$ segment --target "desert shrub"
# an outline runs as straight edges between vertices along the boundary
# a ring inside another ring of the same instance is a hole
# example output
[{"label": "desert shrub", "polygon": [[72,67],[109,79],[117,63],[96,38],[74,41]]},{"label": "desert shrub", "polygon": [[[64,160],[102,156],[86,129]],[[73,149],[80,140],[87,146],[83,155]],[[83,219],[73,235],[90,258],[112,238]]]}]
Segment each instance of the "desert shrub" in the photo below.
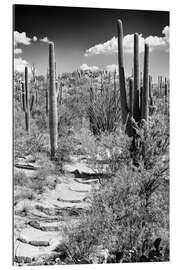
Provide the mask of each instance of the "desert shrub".
[{"label": "desert shrub", "polygon": [[126,164],[131,162],[130,151],[129,152],[131,141],[131,139],[125,135],[123,131],[119,127],[116,131],[109,133],[110,132],[105,132],[100,135],[95,137],[92,133],[87,127],[82,127],[79,131],[75,133],[76,145],[77,145],[78,153],[83,154],[87,156],[93,168],[98,172],[103,171],[108,174],[112,175],[122,166]]},{"label": "desert shrub", "polygon": [[48,132],[48,119],[45,113],[46,112],[40,112],[37,110],[35,111],[34,112],[36,125],[37,125],[39,131],[45,133],[43,132]]},{"label": "desert shrub", "polygon": [[101,134],[98,138],[97,143],[98,155],[95,160],[95,164],[99,164],[98,160],[100,157],[100,160],[105,162],[107,166],[106,167],[106,171],[111,175],[115,174],[119,169],[131,163],[130,150],[129,152],[131,141],[131,139],[126,135],[124,133],[121,129],[122,128],[118,128],[116,131],[109,133],[106,132]]},{"label": "desert shrub", "polygon": [[130,150],[131,152],[131,156],[134,161],[134,163],[138,164],[139,162],[143,163],[146,169],[152,168],[154,166],[158,163],[164,162],[168,163],[169,147],[169,128],[168,119],[161,115],[157,114],[155,114],[147,123],[143,121],[140,127],[136,129],[136,137],[134,137],[131,146]]},{"label": "desert shrub", "polygon": [[[135,170],[129,167],[126,167],[120,171],[113,179],[100,189],[93,192],[92,197],[92,206],[90,212],[82,217],[82,224],[70,233],[68,245],[74,257],[90,258],[96,246],[101,245],[109,250],[109,252],[113,251],[127,253],[134,249],[136,253],[136,261],[143,255],[142,248],[143,242],[146,240],[152,247],[152,241],[159,237],[164,237],[165,235],[161,230],[168,232],[168,220],[167,209],[162,208],[163,201],[167,201],[167,190],[164,189],[160,194],[158,191],[156,186],[157,184],[159,189],[162,184],[167,185],[166,176],[163,171],[157,179],[157,169],[146,172],[148,170]],[[150,196],[147,189],[145,188],[149,182],[153,182],[151,189],[152,192]],[[166,238],[163,239],[167,247],[168,244],[168,235],[166,233]],[[157,196],[158,197],[154,200],[153,196]]]},{"label": "desert shrub", "polygon": [[56,163],[58,167],[59,165],[60,170],[62,170],[63,164],[63,162],[66,162],[70,160],[70,156],[75,153],[75,140],[73,136],[73,130],[71,135],[64,134],[63,136],[59,136],[58,141],[58,147],[56,153]]},{"label": "desert shrub", "polygon": [[28,178],[24,172],[16,172],[14,175],[14,185],[17,186],[21,186],[26,187],[30,189],[30,191],[40,194],[42,193],[48,188],[52,189],[55,185],[48,178],[49,175],[59,174],[58,169],[53,161],[51,161],[47,153],[35,153],[35,158],[38,162],[39,168],[35,176],[29,177]]},{"label": "desert shrub", "polygon": [[74,128],[79,121],[78,126],[81,126],[82,118],[87,115],[86,114],[86,110],[88,102],[88,96],[87,87],[83,86],[84,87],[74,87],[71,89],[69,89],[63,99],[63,103],[59,108],[59,121],[58,121],[59,129],[60,135],[63,128],[68,128],[74,126]]},{"label": "desert shrub", "polygon": [[80,154],[84,154],[93,158],[95,158],[97,154],[97,145],[95,136],[92,133],[88,128],[86,125],[85,127],[83,127],[77,131],[76,131],[74,136],[76,141],[77,148],[77,152]]},{"label": "desert shrub", "polygon": [[26,190],[24,191],[23,191],[15,195],[14,198],[15,201],[24,200],[25,199],[32,200],[36,199],[36,196],[35,195],[32,191]]},{"label": "desert shrub", "polygon": [[57,173],[57,169],[55,163],[49,159],[49,156],[45,154],[41,155],[38,156],[38,164],[40,167],[37,172],[36,176],[32,177],[29,186],[34,192],[38,194],[42,194],[47,188],[51,189],[56,186],[50,181],[49,181],[48,177],[49,175]]},{"label": "desert shrub", "polygon": [[27,134],[23,133],[23,136],[19,136],[15,138],[14,145],[14,149],[15,157],[27,155],[34,154],[37,152],[41,152],[45,151],[45,147],[47,144],[47,138],[42,134],[34,132],[30,133],[32,134]]},{"label": "desert shrub", "polygon": [[90,98],[88,110],[89,119],[90,123],[90,127],[94,135],[100,134],[103,132],[111,132],[115,130],[116,130],[117,126],[119,125],[121,116],[121,112],[119,104],[119,98],[116,91],[111,89],[111,87],[105,87],[105,88],[100,91],[102,92],[96,92],[92,90],[94,89],[90,89]]},{"label": "desert shrub", "polygon": [[14,175],[14,184],[15,186],[19,185],[17,186],[22,186],[26,185],[26,184],[28,181],[28,179],[25,173],[23,172],[16,172]]}]

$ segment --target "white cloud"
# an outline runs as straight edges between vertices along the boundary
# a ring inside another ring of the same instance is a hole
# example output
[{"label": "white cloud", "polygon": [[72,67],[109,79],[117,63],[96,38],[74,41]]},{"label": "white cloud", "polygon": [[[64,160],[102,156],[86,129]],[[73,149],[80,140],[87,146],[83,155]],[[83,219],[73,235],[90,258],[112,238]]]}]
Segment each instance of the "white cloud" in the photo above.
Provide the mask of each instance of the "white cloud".
[{"label": "white cloud", "polygon": [[14,42],[15,46],[18,44],[30,45],[31,43],[31,38],[27,37],[25,32],[20,33],[17,31],[15,31],[14,34]]},{"label": "white cloud", "polygon": [[169,26],[168,26],[164,27],[164,28],[162,32],[165,36],[168,42],[169,42]]},{"label": "white cloud", "polygon": [[45,37],[41,39],[40,40],[40,41],[45,43],[49,43],[51,41],[47,38],[49,37]]},{"label": "white cloud", "polygon": [[[139,49],[140,53],[144,51],[144,44],[145,42],[149,43],[151,51],[157,49],[159,49],[167,52],[169,47],[169,26],[166,26],[162,31],[163,36],[162,37],[154,36],[149,36],[146,38],[143,37],[141,33],[139,36]],[[86,50],[85,55],[86,56],[97,55],[101,54],[105,55],[109,55],[117,53],[118,48],[117,41],[117,37],[113,37],[112,39],[105,42],[101,44],[98,44]],[[134,53],[133,52],[134,34],[129,34],[125,36],[124,35],[123,42],[124,53],[130,54]]]},{"label": "white cloud", "polygon": [[86,64],[82,64],[79,68],[84,71],[87,70],[96,71],[100,68],[99,67],[95,66],[89,66]]},{"label": "white cloud", "polygon": [[17,48],[18,45],[21,44],[26,45],[30,45],[32,40],[33,41],[35,41],[33,42],[37,41],[37,37],[35,35],[32,39],[28,37],[27,37],[25,32],[19,33],[21,32],[15,31],[14,32],[14,54],[18,54],[22,53],[22,49],[21,48]]},{"label": "white cloud", "polygon": [[16,58],[14,60],[14,70],[20,72],[24,72],[25,66],[28,66],[28,62],[20,57]]},{"label": "white cloud", "polygon": [[33,41],[36,42],[37,41],[37,37],[35,36],[33,36]]},{"label": "white cloud", "polygon": [[117,39],[118,38],[114,37],[112,39],[102,44],[99,44],[94,46],[87,50],[86,51],[85,56],[91,55],[106,54],[114,54],[112,53],[117,52]]},{"label": "white cloud", "polygon": [[22,49],[20,48],[15,48],[14,50],[14,54],[21,54],[22,53]]}]

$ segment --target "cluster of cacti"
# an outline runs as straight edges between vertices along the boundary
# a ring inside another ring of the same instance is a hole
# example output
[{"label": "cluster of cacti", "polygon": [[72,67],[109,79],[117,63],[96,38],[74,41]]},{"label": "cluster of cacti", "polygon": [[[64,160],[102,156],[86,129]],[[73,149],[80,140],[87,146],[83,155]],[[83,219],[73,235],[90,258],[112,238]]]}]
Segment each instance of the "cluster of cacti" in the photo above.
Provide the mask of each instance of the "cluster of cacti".
[{"label": "cluster of cacti", "polygon": [[33,110],[34,102],[35,98],[33,94],[32,94],[30,99],[29,95],[29,91],[28,76],[28,67],[25,67],[25,81],[26,82],[22,83],[22,101],[23,109],[25,113],[25,129],[29,134],[30,130],[30,114]]},{"label": "cluster of cacti", "polygon": [[[125,79],[124,63],[123,54],[123,28],[121,20],[117,20],[118,40],[118,53],[119,75],[120,97],[121,101],[121,105],[122,123],[126,124],[130,115],[138,124],[143,119],[147,121],[148,120],[149,98],[149,45],[145,43],[144,62],[143,81],[141,73],[141,80],[140,82],[139,59],[139,36],[136,32],[134,35],[134,57],[133,74],[134,80],[130,79],[129,84],[129,107],[127,104],[126,86]],[[132,134],[130,127],[130,130],[126,130],[128,135]],[[152,99],[152,92],[151,97]]]},{"label": "cluster of cacti", "polygon": [[50,136],[51,158],[55,157],[56,152],[57,148],[57,142],[58,136],[57,129],[58,125],[57,116],[58,118],[57,111],[57,98],[55,80],[55,60],[54,43],[52,42],[50,43],[49,44],[49,124]]}]

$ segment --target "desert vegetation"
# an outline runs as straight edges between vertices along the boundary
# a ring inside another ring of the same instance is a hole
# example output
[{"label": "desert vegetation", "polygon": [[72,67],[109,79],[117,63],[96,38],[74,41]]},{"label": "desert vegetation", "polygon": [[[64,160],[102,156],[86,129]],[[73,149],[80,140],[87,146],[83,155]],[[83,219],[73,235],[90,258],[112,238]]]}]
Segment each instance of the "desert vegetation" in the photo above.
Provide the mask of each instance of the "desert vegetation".
[{"label": "desert vegetation", "polygon": [[[139,35],[135,32],[134,39],[133,75],[126,79],[123,52],[123,27],[122,20],[117,20],[118,45],[118,71],[108,72],[104,70],[92,71],[79,69],[69,73],[56,74],[55,43],[49,42],[49,65],[46,77],[37,75],[35,66],[25,68],[24,73],[14,73],[14,195],[15,236],[16,240],[23,245],[48,247],[50,242],[42,240],[30,241],[22,237],[26,222],[31,222],[31,227],[42,232],[48,230],[52,231],[57,229],[56,244],[48,255],[31,258],[17,254],[18,246],[15,250],[14,261],[19,265],[105,263],[138,262],[169,261],[169,80],[157,74],[158,84],[149,71],[150,58],[149,45],[145,43],[144,54],[144,66],[141,72],[139,62]],[[71,190],[71,183],[74,179],[87,188],[77,191],[82,194],[88,193],[87,197],[80,199],[69,198],[70,206],[66,207],[65,199],[55,196],[53,192],[58,196],[57,186],[63,187],[65,181]],[[86,165],[92,172],[81,171],[75,167],[67,172],[67,166],[72,166],[72,160],[75,156],[79,160],[85,160]],[[51,218],[60,223],[57,227],[39,225],[37,218],[43,223]],[[53,202],[53,210],[48,204],[47,197]],[[81,206],[81,202],[87,203],[88,207]],[[40,220],[39,209],[44,215]]]}]

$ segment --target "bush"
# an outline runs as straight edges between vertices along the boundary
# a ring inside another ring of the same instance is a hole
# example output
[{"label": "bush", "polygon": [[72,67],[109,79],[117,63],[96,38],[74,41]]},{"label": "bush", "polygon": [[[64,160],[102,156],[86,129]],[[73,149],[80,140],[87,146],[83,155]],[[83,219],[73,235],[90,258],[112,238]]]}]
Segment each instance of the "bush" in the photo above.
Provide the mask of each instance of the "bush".
[{"label": "bush", "polygon": [[[117,174],[113,179],[100,189],[93,192],[92,197],[92,206],[90,213],[82,216],[82,224],[72,232],[70,232],[69,240],[68,244],[72,254],[76,258],[82,257],[90,259],[92,253],[96,246],[102,245],[104,249],[105,247],[111,252],[113,251],[127,253],[134,249],[137,256],[136,260],[142,256],[142,246],[145,239],[152,247],[152,241],[159,237],[163,238],[166,248],[168,244],[168,219],[167,208],[162,205],[165,201],[167,207],[167,197],[168,189],[162,189],[160,194],[156,186],[158,183],[158,188],[162,187],[164,184],[167,188],[168,184],[165,180],[166,178],[163,172],[159,178],[157,178],[157,170],[148,171],[142,169],[141,171],[132,169],[126,167]],[[146,191],[147,183],[157,183],[152,185],[151,191],[152,192],[150,196],[147,189]],[[162,233],[163,229],[167,234]],[[154,196],[157,198],[154,200]]]},{"label": "bush", "polygon": [[[138,137],[136,138],[138,143],[137,151],[139,151],[138,166],[134,166],[131,161],[133,157],[131,140],[126,137],[120,129],[113,133],[104,133],[97,137],[94,143],[96,149],[95,156],[98,152],[103,160],[107,161],[109,170],[114,176],[107,180],[100,188],[93,191],[91,200],[92,206],[88,214],[84,214],[81,218],[82,224],[70,233],[68,244],[74,257],[91,260],[92,255],[97,246],[101,246],[105,249],[108,249],[109,253],[122,253],[123,257],[122,261],[161,261],[170,259],[167,251],[169,250],[169,142],[169,128],[167,124],[167,119],[158,114],[153,116],[148,124],[142,125],[137,131]],[[159,238],[162,238],[163,248],[161,253],[159,248],[153,249],[154,241]]]},{"label": "bush", "polygon": [[34,154],[38,152],[42,152],[46,151],[45,147],[48,145],[47,137],[42,134],[38,133],[35,131],[34,131],[30,134],[24,134],[15,138],[14,147],[15,157],[19,157],[27,155]]},{"label": "bush", "polygon": [[90,124],[90,128],[94,135],[98,135],[102,133],[103,132],[111,132],[116,130],[116,129],[119,125],[121,117],[121,112],[119,104],[119,98],[116,91],[111,89],[110,87],[107,87],[100,92],[94,93],[92,88],[91,90],[90,88],[90,99],[88,111],[89,118]]},{"label": "bush", "polygon": [[78,145],[79,153],[83,154],[87,156],[91,162],[93,168],[99,172],[103,171],[108,174],[113,175],[121,167],[131,162],[129,149],[131,143],[131,139],[123,133],[119,127],[116,131],[109,133],[105,132],[100,135],[95,137],[87,127],[81,129],[75,134],[76,144]]},{"label": "bush", "polygon": [[14,178],[14,185],[16,186],[19,185],[17,186],[22,186],[26,185],[26,184],[28,181],[28,179],[25,173],[23,172],[17,172],[19,173],[15,173]]}]

